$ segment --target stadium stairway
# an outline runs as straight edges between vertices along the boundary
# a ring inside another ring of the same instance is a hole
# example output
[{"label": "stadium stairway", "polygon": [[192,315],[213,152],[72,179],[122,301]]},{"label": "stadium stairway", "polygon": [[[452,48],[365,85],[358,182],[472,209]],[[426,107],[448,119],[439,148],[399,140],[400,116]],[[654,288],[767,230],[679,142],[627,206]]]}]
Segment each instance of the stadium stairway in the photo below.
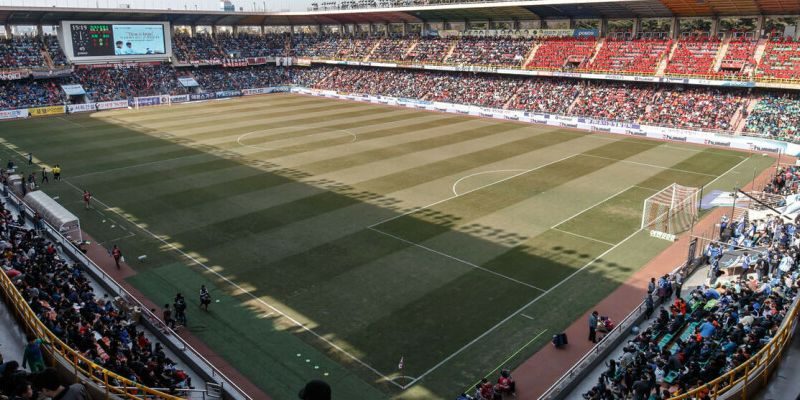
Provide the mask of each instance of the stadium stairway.
[{"label": "stadium stairway", "polygon": [[760,39],[757,44],[756,49],[754,53],[754,58],[756,66],[757,65],[759,65],[764,55],[766,49],[767,41],[766,39]]},{"label": "stadium stairway", "polygon": [[523,62],[520,68],[524,68],[531,63],[538,49],[541,45],[541,42],[539,42],[535,41],[528,54]]},{"label": "stadium stairway", "polygon": [[458,44],[458,40],[453,40],[455,41],[452,41],[443,60],[443,63],[447,63],[449,58],[450,58],[455,51],[456,48]]},{"label": "stadium stairway", "polygon": [[14,360],[21,364],[24,347],[26,343],[25,334],[17,322],[7,304],[4,301],[0,303],[0,353],[5,362]]},{"label": "stadium stairway", "polygon": [[367,62],[370,61],[371,58],[376,49],[379,47],[384,39],[381,39],[377,41],[376,42],[370,50],[366,56],[363,61]]},{"label": "stadium stairway", "polygon": [[403,55],[402,60],[407,59],[409,55],[410,54],[415,50],[419,43],[419,40],[417,39],[415,40],[414,40],[408,48]]},{"label": "stadium stairway", "polygon": [[[742,117],[741,111],[737,111],[735,115],[733,120],[736,124],[730,126],[735,126],[735,132],[738,134],[742,133],[746,125],[747,118],[741,118]],[[749,99],[745,108],[747,112],[747,115],[750,115],[757,104],[758,103],[758,99],[751,98],[753,99]],[[737,116],[740,118],[737,122],[736,120]]]},{"label": "stadium stairway", "polygon": [[606,41],[606,38],[600,38],[602,39],[598,40],[593,53],[588,62],[587,63],[587,67],[591,66],[594,62],[596,58],[600,53],[600,52]]},{"label": "stadium stairway", "polygon": [[719,72],[722,63],[728,51],[730,44],[731,37],[726,37],[723,41],[721,45],[715,58],[714,63],[712,69],[713,72]]},{"label": "stadium stairway", "polygon": [[796,379],[800,371],[800,335],[795,334],[793,340],[785,352],[779,368],[773,374],[768,384],[752,398],[755,400],[783,400],[800,399],[800,380]]},{"label": "stadium stairway", "polygon": [[663,77],[664,75],[670,59],[671,59],[678,45],[678,41],[674,40],[671,45],[670,49],[667,56],[662,59],[656,71],[656,76]]}]

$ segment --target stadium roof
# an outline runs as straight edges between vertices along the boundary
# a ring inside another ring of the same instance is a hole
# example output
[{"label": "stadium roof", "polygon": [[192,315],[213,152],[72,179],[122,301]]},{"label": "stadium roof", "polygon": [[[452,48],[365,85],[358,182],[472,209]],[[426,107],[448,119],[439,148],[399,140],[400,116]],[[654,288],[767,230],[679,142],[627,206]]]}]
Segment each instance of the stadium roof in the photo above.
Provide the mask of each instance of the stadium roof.
[{"label": "stadium roof", "polygon": [[713,16],[734,15],[739,16],[800,14],[800,0],[564,0],[498,2],[375,9],[331,10],[300,12],[233,12],[178,10],[152,10],[25,7],[0,7],[0,23],[21,25],[32,24],[56,25],[63,20],[148,21],[166,21],[180,25],[314,25],[368,23],[403,23],[451,21],[520,20],[571,18],[605,18]]}]

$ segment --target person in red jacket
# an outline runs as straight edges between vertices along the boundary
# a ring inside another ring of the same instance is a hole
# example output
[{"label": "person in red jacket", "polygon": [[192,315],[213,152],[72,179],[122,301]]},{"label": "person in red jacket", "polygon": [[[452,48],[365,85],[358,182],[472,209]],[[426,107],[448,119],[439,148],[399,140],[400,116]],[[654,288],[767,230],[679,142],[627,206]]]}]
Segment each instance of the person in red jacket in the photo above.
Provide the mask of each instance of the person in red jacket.
[{"label": "person in red jacket", "polygon": [[120,268],[120,263],[122,256],[121,250],[119,249],[117,245],[114,245],[112,251],[112,255],[115,261],[116,266],[119,270]]},{"label": "person in red jacket", "polygon": [[83,193],[83,200],[85,204],[85,209],[89,209],[90,207],[90,202],[92,197],[91,193],[86,190],[84,190]]},{"label": "person in red jacket", "polygon": [[482,399],[489,400],[494,400],[494,388],[491,382],[489,382],[487,378],[482,378],[480,386],[480,394]]},{"label": "person in red jacket", "polygon": [[503,395],[515,395],[515,383],[508,370],[502,370],[497,382],[494,388],[495,391]]}]

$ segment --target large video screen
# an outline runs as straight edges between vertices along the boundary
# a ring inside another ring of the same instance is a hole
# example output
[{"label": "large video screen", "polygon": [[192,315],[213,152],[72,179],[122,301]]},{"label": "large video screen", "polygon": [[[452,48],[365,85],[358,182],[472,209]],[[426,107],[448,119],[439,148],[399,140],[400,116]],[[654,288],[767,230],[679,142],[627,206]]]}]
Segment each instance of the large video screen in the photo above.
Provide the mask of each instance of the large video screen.
[{"label": "large video screen", "polygon": [[70,26],[70,34],[72,41],[72,52],[74,57],[140,56],[153,55],[164,55],[167,51],[163,24],[127,24],[73,23]]}]

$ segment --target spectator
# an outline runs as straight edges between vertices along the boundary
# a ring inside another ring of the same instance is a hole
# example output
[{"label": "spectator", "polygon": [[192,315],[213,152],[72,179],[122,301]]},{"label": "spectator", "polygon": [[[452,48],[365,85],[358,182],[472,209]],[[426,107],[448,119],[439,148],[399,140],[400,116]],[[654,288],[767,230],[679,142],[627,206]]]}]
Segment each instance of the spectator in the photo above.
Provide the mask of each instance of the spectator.
[{"label": "spectator", "polygon": [[52,368],[48,368],[33,377],[34,386],[41,389],[43,395],[52,399],[65,400],[89,400],[91,399],[86,389],[83,384],[77,383],[65,386],[61,383],[56,371]]},{"label": "spectator", "polygon": [[47,343],[33,335],[27,335],[27,345],[25,346],[22,367],[24,368],[28,367],[32,373],[36,373],[45,369],[45,365],[44,358],[41,347],[42,345]]},{"label": "spectator", "polygon": [[307,383],[303,389],[299,392],[298,397],[303,400],[331,400],[332,396],[331,388],[326,382],[319,380],[312,380]]}]

